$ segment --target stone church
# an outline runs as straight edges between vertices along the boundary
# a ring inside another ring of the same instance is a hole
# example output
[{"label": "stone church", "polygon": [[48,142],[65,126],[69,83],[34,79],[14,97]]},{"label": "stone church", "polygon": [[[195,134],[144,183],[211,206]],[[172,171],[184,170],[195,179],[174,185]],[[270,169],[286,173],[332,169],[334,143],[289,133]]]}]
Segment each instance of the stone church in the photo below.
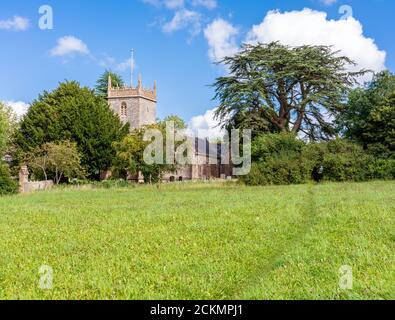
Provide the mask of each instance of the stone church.
[{"label": "stone church", "polygon": [[[155,124],[157,117],[157,87],[155,82],[153,88],[143,88],[141,76],[139,76],[137,87],[112,87],[112,82],[110,76],[108,80],[108,102],[111,109],[119,116],[122,123],[130,123],[131,129],[141,128],[146,125]],[[228,164],[223,164],[226,157],[230,157],[222,144],[211,143],[206,139],[188,137],[193,149],[193,152],[191,164],[180,167],[176,172],[166,174],[163,180],[170,181],[201,180],[220,179],[224,179],[232,175],[232,167]],[[141,181],[141,177],[136,179]]]}]

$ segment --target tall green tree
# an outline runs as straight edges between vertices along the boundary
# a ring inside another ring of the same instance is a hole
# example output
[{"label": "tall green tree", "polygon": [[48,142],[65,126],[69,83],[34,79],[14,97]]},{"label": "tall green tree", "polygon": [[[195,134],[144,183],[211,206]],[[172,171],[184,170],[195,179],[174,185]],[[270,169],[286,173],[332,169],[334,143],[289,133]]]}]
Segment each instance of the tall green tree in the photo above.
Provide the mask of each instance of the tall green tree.
[{"label": "tall green tree", "polygon": [[380,104],[372,109],[367,119],[367,120],[362,137],[364,143],[371,152],[379,156],[395,158],[395,91],[390,95]]},{"label": "tall green tree", "polygon": [[10,173],[9,166],[6,164],[2,163],[2,161],[0,161],[0,196],[3,195],[12,194],[17,192],[17,185],[16,181],[12,178]]},{"label": "tall green tree", "polygon": [[[143,175],[145,182],[152,183],[157,183],[161,181],[165,173],[173,172],[177,169],[177,165],[174,163],[168,163],[166,156],[166,138],[167,140],[166,129],[167,124],[170,120],[172,122],[175,130],[182,130],[186,128],[185,122],[177,116],[170,116],[155,124],[146,126],[142,128],[134,130],[120,142],[115,144],[117,155],[115,162],[115,170],[118,172],[127,172],[131,174],[141,173]],[[161,133],[162,139],[163,160],[162,163],[157,163],[149,164],[144,161],[144,153],[146,149],[153,141],[145,141],[144,136],[147,130],[156,130]],[[183,142],[178,141],[175,147]]]},{"label": "tall green tree", "polygon": [[14,193],[18,190],[15,181],[11,177],[9,166],[3,161],[3,157],[9,149],[10,145],[10,136],[12,132],[14,122],[10,108],[0,102],[0,195]]},{"label": "tall green tree", "polygon": [[15,116],[12,111],[10,107],[1,102],[0,103],[0,158],[1,158],[10,146],[13,130],[15,129],[16,125],[16,121]]},{"label": "tall green tree", "polygon": [[174,126],[175,129],[182,130],[187,128],[187,126],[184,120],[178,116],[176,115],[172,115],[165,117],[163,120],[158,122],[159,125],[165,128],[167,122],[173,122]]},{"label": "tall green tree", "polygon": [[111,111],[105,99],[96,95],[93,90],[86,87],[81,87],[76,81],[62,83],[53,92],[44,92],[33,103],[21,123],[15,140],[21,152],[28,152],[48,142],[58,142],[68,140],[76,143],[81,156],[81,163],[86,170],[90,178],[98,179],[101,173],[111,167],[112,160],[115,155],[115,151],[113,147],[113,142],[121,140],[129,131],[129,125],[122,126],[118,116]]},{"label": "tall green tree", "polygon": [[311,46],[289,47],[276,42],[268,44],[244,45],[239,53],[234,56],[224,58],[222,62],[229,69],[229,75],[217,79],[214,85],[216,92],[215,98],[219,100],[220,104],[216,112],[216,116],[225,127],[235,125],[239,127],[248,126],[243,122],[253,120],[248,114],[261,117],[262,120],[256,129],[268,130],[276,132],[291,132],[295,134],[302,132],[312,140],[326,139],[334,134],[331,117],[337,114],[345,100],[349,91],[357,82],[357,78],[366,71],[348,72],[348,67],[354,65],[353,61],[346,57],[340,55],[329,46]]},{"label": "tall green tree", "polygon": [[7,140],[7,136],[9,129],[9,123],[6,111],[4,104],[0,102],[0,159],[2,156],[4,151],[5,151]]},{"label": "tall green tree", "polygon": [[228,131],[234,128],[241,129],[248,129],[252,130],[252,137],[255,138],[264,133],[280,133],[278,126],[273,125],[265,116],[264,110],[260,109],[255,109],[251,110],[239,110],[234,113],[225,126]]},{"label": "tall green tree", "polygon": [[112,87],[122,87],[124,86],[124,82],[121,76],[109,70],[106,70],[99,78],[96,83],[95,90],[98,95],[103,97],[107,97],[108,83],[108,79],[110,75],[111,77]]},{"label": "tall green tree", "polygon": [[59,184],[64,177],[69,179],[76,178],[84,178],[84,171],[80,163],[81,162],[80,155],[77,149],[76,144],[69,141],[62,141],[58,143],[46,143],[43,145],[26,154],[26,161],[32,170],[40,170],[47,181],[49,176],[53,179],[56,184]]},{"label": "tall green tree", "polygon": [[395,107],[394,103],[395,83],[395,75],[385,71],[376,75],[371,82],[367,84],[364,88],[356,88],[350,93],[349,98],[342,111],[337,118],[338,130],[347,138],[362,144],[365,149],[369,149],[373,152],[384,157],[393,156],[395,151]]}]

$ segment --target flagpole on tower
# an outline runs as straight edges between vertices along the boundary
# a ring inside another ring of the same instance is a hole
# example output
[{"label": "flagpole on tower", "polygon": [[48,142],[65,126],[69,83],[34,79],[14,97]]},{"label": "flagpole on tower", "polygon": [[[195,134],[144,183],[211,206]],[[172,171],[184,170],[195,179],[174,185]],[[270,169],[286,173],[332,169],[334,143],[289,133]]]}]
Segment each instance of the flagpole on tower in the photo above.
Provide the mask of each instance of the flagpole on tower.
[{"label": "flagpole on tower", "polygon": [[133,83],[134,69],[134,49],[132,49],[131,52],[131,67],[130,82],[130,86],[133,87]]}]

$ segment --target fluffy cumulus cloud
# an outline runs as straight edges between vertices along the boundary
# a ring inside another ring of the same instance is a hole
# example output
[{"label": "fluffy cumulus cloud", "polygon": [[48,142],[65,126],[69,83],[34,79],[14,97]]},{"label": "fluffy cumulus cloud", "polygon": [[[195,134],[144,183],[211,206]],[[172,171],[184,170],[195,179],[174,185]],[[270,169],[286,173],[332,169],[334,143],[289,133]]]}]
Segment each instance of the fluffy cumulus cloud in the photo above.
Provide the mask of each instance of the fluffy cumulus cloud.
[{"label": "fluffy cumulus cloud", "polygon": [[193,37],[201,33],[202,27],[202,20],[204,20],[205,15],[198,8],[203,8],[211,10],[217,7],[217,0],[142,0],[143,2],[154,6],[158,8],[166,8],[173,11],[173,17],[166,22],[161,23],[163,32],[168,34],[176,31],[187,30],[191,35]]},{"label": "fluffy cumulus cloud", "polygon": [[73,36],[65,36],[63,37],[58,39],[57,45],[51,50],[50,54],[53,56],[69,56],[75,54],[81,54],[86,55],[90,53],[87,45],[81,40]]},{"label": "fluffy cumulus cloud", "polygon": [[6,30],[23,31],[28,29],[30,24],[28,19],[23,17],[17,16],[13,16],[15,17],[5,20],[0,20],[0,29],[2,30]]},{"label": "fluffy cumulus cloud", "polygon": [[226,132],[220,128],[219,123],[215,118],[214,113],[215,115],[215,109],[212,110],[209,110],[203,115],[196,116],[191,119],[188,124],[188,128],[187,133],[191,135],[199,136],[201,138],[207,137],[211,139],[222,138]]},{"label": "fluffy cumulus cloud", "polygon": [[176,11],[174,17],[168,22],[163,25],[163,31],[166,33],[172,33],[172,32],[187,28],[193,36],[198,34],[201,30],[201,16],[198,12],[190,10],[184,9]]},{"label": "fluffy cumulus cloud", "polygon": [[[279,41],[285,45],[298,46],[306,44],[313,45],[330,45],[356,62],[357,66],[352,70],[366,69],[378,72],[385,69],[386,52],[379,49],[374,40],[365,36],[363,32],[363,25],[353,17],[339,20],[330,20],[325,12],[321,12],[308,9],[298,11],[286,12],[270,11],[259,25],[253,25],[245,37],[244,42],[254,43],[261,42],[266,43],[274,41]],[[221,19],[216,19],[205,28],[204,34],[209,46],[209,56],[212,61],[220,61],[223,57],[234,55],[238,50],[237,38],[240,31],[228,21]],[[204,115],[198,116],[191,119],[189,127],[191,130],[202,129],[211,137],[216,137],[221,130],[217,126],[217,121],[213,118],[214,110],[210,110]],[[333,4],[335,0],[319,0],[328,5]],[[361,80],[370,80],[372,75],[368,75]]]},{"label": "fluffy cumulus cloud", "polygon": [[227,21],[220,18],[218,18],[208,25],[204,30],[204,34],[209,46],[209,56],[211,60],[215,62],[219,61],[226,56],[230,56],[235,54],[238,50],[238,46],[236,40],[239,33],[238,27],[237,28]]},{"label": "fluffy cumulus cloud", "polygon": [[24,102],[20,101],[4,101],[4,104],[10,107],[16,115],[19,120],[23,115],[25,115],[26,114],[30,106],[30,105]]},{"label": "fluffy cumulus cloud", "polygon": [[260,42],[267,43],[273,41],[279,41],[284,44],[295,46],[306,44],[313,45],[329,45],[333,46],[335,50],[340,50],[342,54],[347,56],[354,60],[357,64],[357,69],[363,68],[375,71],[380,71],[385,69],[386,52],[380,50],[373,39],[364,36],[362,24],[353,17],[340,20],[329,20],[326,13],[307,9],[300,11],[295,11],[282,13],[278,11],[270,11],[261,23],[252,27],[247,37],[247,41],[253,43]]}]

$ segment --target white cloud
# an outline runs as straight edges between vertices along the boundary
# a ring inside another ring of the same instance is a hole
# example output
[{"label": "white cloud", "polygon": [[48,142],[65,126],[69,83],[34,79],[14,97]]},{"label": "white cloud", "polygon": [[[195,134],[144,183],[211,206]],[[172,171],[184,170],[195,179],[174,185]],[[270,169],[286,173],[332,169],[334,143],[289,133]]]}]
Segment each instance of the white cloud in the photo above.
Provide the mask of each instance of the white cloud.
[{"label": "white cloud", "polygon": [[337,2],[337,0],[321,0],[322,3],[328,6],[333,4]]},{"label": "white cloud", "polygon": [[4,101],[4,104],[10,107],[16,115],[19,120],[23,115],[25,115],[26,114],[30,106],[30,105],[24,102],[20,101]]},{"label": "white cloud", "polygon": [[180,8],[184,6],[184,0],[165,0],[164,3],[167,8],[174,9]]},{"label": "white cloud", "polygon": [[6,30],[23,31],[28,29],[30,24],[28,19],[23,17],[18,16],[14,16],[13,18],[6,20],[0,20],[0,29]]},{"label": "white cloud", "polygon": [[[103,68],[113,70],[117,72],[121,72],[130,71],[131,66],[132,62],[132,58],[131,57],[123,61],[120,61],[113,57],[106,54],[103,54],[101,58],[99,59],[98,60],[98,65]],[[133,62],[133,67],[135,70],[136,66],[135,60]]]},{"label": "white cloud", "polygon": [[174,16],[170,21],[163,25],[163,31],[166,33],[171,33],[175,31],[183,29],[188,28],[192,36],[199,34],[201,30],[201,15],[197,12],[189,10],[183,9],[176,12]]},{"label": "white cloud", "polygon": [[104,68],[112,68],[116,63],[116,59],[106,54],[104,54],[99,60],[98,62],[99,66],[100,66]]},{"label": "white cloud", "polygon": [[[130,58],[120,63],[116,64],[116,66],[115,66],[118,71],[122,71],[122,72],[130,69],[132,64],[132,58]],[[133,61],[133,68],[135,68],[135,61]]]},{"label": "white cloud", "polygon": [[66,56],[76,54],[84,54],[86,55],[90,53],[88,48],[86,44],[81,40],[73,36],[65,36],[63,37],[58,39],[57,46],[51,50],[50,54],[53,56]]},{"label": "white cloud", "polygon": [[201,138],[207,137],[211,139],[222,138],[226,132],[220,128],[219,123],[214,117],[215,109],[212,110],[208,110],[204,115],[195,116],[189,121],[188,126],[187,133],[191,135],[199,136]]},{"label": "white cloud", "polygon": [[217,5],[218,5],[216,0],[192,0],[192,5],[195,6],[199,6],[204,7],[208,9],[213,9],[217,7]]},{"label": "white cloud", "polygon": [[184,5],[184,0],[143,0],[143,2],[154,6],[160,8],[158,7],[164,6],[167,8],[171,9],[175,9],[182,8]]},{"label": "white cloud", "polygon": [[235,54],[238,50],[238,46],[236,42],[236,38],[239,33],[239,30],[227,21],[219,18],[215,20],[210,24],[206,28],[204,32],[205,38],[207,39],[209,46],[209,56],[212,61],[216,62],[221,60],[226,56],[230,56]]},{"label": "white cloud", "polygon": [[[152,5],[158,8],[166,8],[174,11],[174,14],[172,18],[166,22],[162,18],[160,23],[162,27],[162,31],[169,34],[180,30],[187,29],[191,36],[188,42],[190,41],[192,37],[197,36],[202,30],[202,21],[206,16],[202,13],[196,11],[199,6],[210,10],[217,7],[217,0],[142,0],[144,3]],[[191,6],[195,10],[190,10]],[[157,25],[157,22],[153,23]]]},{"label": "white cloud", "polygon": [[[284,44],[293,46],[297,46],[306,44],[311,45],[332,45],[335,50],[340,50],[342,54],[347,56],[356,62],[358,65],[355,69],[363,68],[375,71],[382,71],[385,67],[386,51],[380,51],[373,39],[364,36],[362,24],[353,17],[341,20],[329,20],[326,13],[307,9],[300,11],[295,11],[282,13],[278,11],[270,11],[266,16],[261,24],[253,26],[247,37],[247,41],[254,43],[259,42],[268,43],[274,41],[279,41]],[[370,76],[363,79],[368,81]]]},{"label": "white cloud", "polygon": [[159,0],[142,0],[144,3],[149,4],[154,6],[159,7],[161,3],[160,2]]}]

